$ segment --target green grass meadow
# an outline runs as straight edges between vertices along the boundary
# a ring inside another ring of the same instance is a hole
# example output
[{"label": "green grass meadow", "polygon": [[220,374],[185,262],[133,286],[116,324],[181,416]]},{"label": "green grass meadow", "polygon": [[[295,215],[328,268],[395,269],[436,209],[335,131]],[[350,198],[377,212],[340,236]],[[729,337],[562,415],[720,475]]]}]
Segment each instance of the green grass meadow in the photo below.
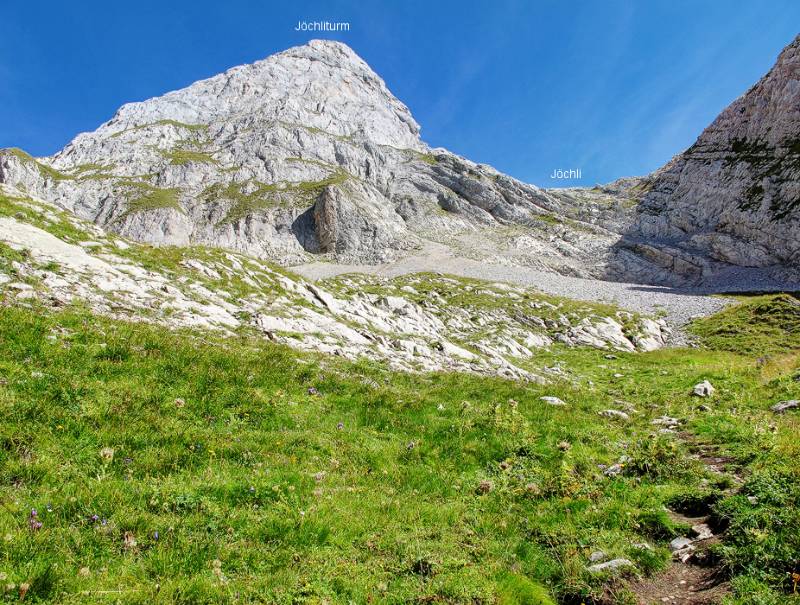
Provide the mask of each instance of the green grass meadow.
[{"label": "green grass meadow", "polygon": [[[377,364],[304,354],[249,336],[231,338],[100,318],[78,308],[61,311],[5,306],[0,309],[0,603],[425,603],[574,604],[633,602],[624,577],[596,577],[586,571],[588,554],[597,549],[634,561],[638,576],[656,573],[669,563],[668,541],[686,530],[671,522],[663,506],[691,498],[706,497],[727,534],[717,550],[734,589],[730,604],[796,604],[792,574],[800,572],[800,448],[798,411],[775,416],[768,408],[777,401],[800,398],[800,308],[795,298],[781,296],[752,298],[694,327],[705,346],[605,357],[606,351],[557,347],[540,353],[541,361],[569,369],[565,378],[546,386],[461,374],[402,374]],[[710,473],[691,453],[702,444],[716,445],[741,476]],[[665,414],[685,420],[679,433],[662,435],[650,421]],[[708,378],[718,391],[706,401],[690,396],[692,385]],[[630,410],[627,423],[597,414],[607,408]],[[623,460],[623,473],[607,477],[602,468]],[[555,394],[568,404],[557,408],[538,399]]]}]

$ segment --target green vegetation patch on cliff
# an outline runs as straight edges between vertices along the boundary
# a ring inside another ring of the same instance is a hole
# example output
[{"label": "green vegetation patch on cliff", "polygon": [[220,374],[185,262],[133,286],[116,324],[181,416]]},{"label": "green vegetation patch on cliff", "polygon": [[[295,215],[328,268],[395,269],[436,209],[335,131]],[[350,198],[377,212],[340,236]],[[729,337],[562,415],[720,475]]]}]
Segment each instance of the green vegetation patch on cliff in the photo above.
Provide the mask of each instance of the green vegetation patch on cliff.
[{"label": "green vegetation patch on cliff", "polygon": [[248,217],[261,210],[272,208],[305,208],[312,204],[325,187],[342,184],[352,177],[343,169],[337,169],[324,178],[316,181],[264,183],[258,181],[232,182],[227,184],[217,183],[205,189],[199,198],[205,202],[227,202],[229,206],[226,215],[218,224],[222,225],[235,223]]},{"label": "green vegetation patch on cliff", "polygon": [[161,126],[170,126],[181,129],[199,133],[205,132],[209,129],[209,124],[190,124],[171,119],[163,119],[150,123],[142,124],[125,129],[112,134],[110,138],[116,138],[128,133],[144,129]]},{"label": "green vegetation patch on cliff", "polygon": [[124,212],[117,220],[125,220],[129,215],[163,209],[172,209],[183,212],[179,200],[181,188],[159,188],[145,182],[131,181],[125,183],[128,198]]},{"label": "green vegetation patch on cliff", "polygon": [[219,163],[210,153],[199,151],[180,149],[172,149],[174,150],[164,151],[161,153],[174,165],[184,165],[194,163],[219,164]]}]

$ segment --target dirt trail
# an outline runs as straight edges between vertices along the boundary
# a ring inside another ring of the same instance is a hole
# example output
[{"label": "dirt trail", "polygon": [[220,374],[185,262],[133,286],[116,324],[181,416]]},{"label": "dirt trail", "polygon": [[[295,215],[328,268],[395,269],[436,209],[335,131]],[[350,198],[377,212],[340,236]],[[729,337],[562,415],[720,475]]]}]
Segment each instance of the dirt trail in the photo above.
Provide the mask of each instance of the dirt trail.
[{"label": "dirt trail", "polygon": [[[720,542],[724,532],[718,533],[713,521],[709,503],[695,502],[688,506],[669,509],[668,514],[675,523],[693,528],[686,537],[691,541],[685,548],[674,550],[672,561],[667,569],[651,577],[638,580],[629,584],[629,588],[636,596],[639,605],[669,604],[682,605],[715,605],[721,602],[722,598],[730,593],[730,586],[723,574],[720,563],[710,550],[713,545]],[[683,432],[680,437],[694,448],[696,458],[711,472],[717,474],[727,474],[732,477],[735,483],[741,483],[742,479],[727,457],[717,455],[717,448],[712,445],[697,445],[693,436]]]}]

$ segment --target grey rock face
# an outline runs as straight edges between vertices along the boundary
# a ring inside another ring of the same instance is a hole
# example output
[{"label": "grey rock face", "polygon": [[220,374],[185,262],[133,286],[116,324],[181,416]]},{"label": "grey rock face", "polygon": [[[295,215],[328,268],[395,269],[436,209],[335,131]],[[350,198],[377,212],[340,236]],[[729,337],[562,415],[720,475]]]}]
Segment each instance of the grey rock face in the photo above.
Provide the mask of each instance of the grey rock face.
[{"label": "grey rock face", "polygon": [[601,551],[596,551],[592,552],[589,556],[589,561],[593,563],[601,562],[609,557],[604,551],[600,550]]},{"label": "grey rock face", "polygon": [[207,244],[290,265],[320,259],[377,265],[419,248],[423,240],[447,241],[465,255],[583,275],[599,272],[617,236],[613,228],[631,213],[608,192],[549,193],[439,149],[430,149],[419,137],[420,129],[405,105],[395,98],[376,74],[346,46],[337,42],[316,40],[249,65],[241,66],[160,97],[126,105],[94,132],[80,135],[53,157],[36,159],[14,150],[0,151],[0,181],[60,206],[121,235],[152,244]]},{"label": "grey rock face", "polygon": [[620,243],[616,267],[627,276],[650,276],[651,281],[669,283],[722,281],[749,267],[752,275],[797,281],[800,274],[800,109],[800,41],[800,36],[783,50],[773,68],[754,86],[722,112],[689,149],[677,156],[649,179],[632,227]]},{"label": "grey rock face", "polygon": [[611,409],[599,411],[599,415],[609,418],[618,420],[627,421],[631,418],[629,415],[623,411]]},{"label": "grey rock face", "polygon": [[[47,201],[113,232],[139,241],[159,245],[208,245],[292,266],[324,261],[372,266],[410,258],[434,245],[445,245],[456,257],[498,267],[522,267],[570,276],[658,284],[742,280],[764,279],[799,280],[798,214],[800,155],[800,88],[798,40],[787,48],[771,72],[708,127],[696,144],[653,175],[642,178],[626,178],[594,188],[540,189],[425,143],[409,110],[350,48],[338,42],[315,40],[158,97],[125,105],[94,132],[81,134],[53,157],[35,159],[18,150],[0,150],[0,182]],[[571,337],[592,345],[611,338],[625,344],[613,325],[579,326]],[[645,329],[636,348],[655,348],[662,344]]]},{"label": "grey rock face", "polygon": [[691,545],[693,541],[689,538],[683,537],[675,537],[670,543],[670,547],[673,552],[685,549],[686,548]]}]

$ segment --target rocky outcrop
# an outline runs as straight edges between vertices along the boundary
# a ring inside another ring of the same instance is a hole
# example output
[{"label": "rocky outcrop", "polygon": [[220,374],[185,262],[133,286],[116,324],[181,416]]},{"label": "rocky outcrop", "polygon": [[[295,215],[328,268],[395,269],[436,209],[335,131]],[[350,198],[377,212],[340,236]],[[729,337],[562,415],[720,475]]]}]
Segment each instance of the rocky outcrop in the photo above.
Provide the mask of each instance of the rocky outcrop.
[{"label": "rocky outcrop", "polygon": [[[203,247],[177,248],[164,255],[159,249],[122,238],[15,189],[0,185],[0,304],[36,304],[58,307],[76,303],[97,313],[137,321],[156,322],[172,328],[191,327],[229,334],[256,334],[296,348],[348,357],[379,360],[396,369],[407,371],[462,371],[538,381],[564,370],[545,367],[536,352],[558,341],[568,346],[586,346],[619,351],[645,351],[665,345],[671,332],[665,323],[601,305],[554,299],[523,287],[430,274],[414,274],[391,279],[361,275],[346,275],[314,284],[294,274],[245,255]],[[336,187],[329,190],[331,208],[337,209]]]},{"label": "rocky outcrop", "polygon": [[652,176],[638,206],[632,227],[618,245],[620,251],[615,268],[619,275],[666,283],[695,282],[713,283],[729,279],[734,269],[751,268],[752,272],[786,281],[800,278],[800,113],[800,41],[799,37],[783,50],[773,68],[759,82],[722,112],[693,145]]}]

